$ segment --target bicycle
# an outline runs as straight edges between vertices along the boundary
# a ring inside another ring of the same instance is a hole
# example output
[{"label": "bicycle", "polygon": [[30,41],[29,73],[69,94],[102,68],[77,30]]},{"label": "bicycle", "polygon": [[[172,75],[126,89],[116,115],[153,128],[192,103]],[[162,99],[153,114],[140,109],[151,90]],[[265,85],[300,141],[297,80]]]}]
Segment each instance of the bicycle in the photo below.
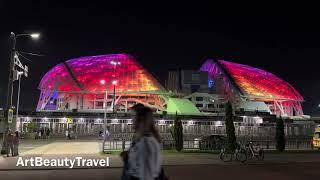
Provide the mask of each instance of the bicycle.
[{"label": "bicycle", "polygon": [[246,144],[246,150],[245,148],[247,156],[251,159],[255,158],[259,160],[263,160],[264,158],[264,152],[263,148],[260,147],[260,144],[258,144],[254,147],[253,143],[254,142],[250,141]]},{"label": "bicycle", "polygon": [[231,151],[227,151],[226,148],[222,148],[220,154],[220,159],[225,162],[231,162],[233,159],[234,156],[236,158],[234,159],[243,163],[247,160],[247,154],[245,148],[244,148],[239,145],[238,145],[235,151],[233,152]]}]

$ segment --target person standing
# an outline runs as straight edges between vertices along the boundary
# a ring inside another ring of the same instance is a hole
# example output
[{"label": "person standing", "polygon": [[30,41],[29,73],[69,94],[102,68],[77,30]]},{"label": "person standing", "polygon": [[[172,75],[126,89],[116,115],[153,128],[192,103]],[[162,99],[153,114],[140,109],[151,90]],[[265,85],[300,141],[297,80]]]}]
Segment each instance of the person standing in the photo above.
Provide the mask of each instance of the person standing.
[{"label": "person standing", "polygon": [[18,149],[19,145],[20,139],[19,141],[20,138],[19,133],[17,130],[15,133],[15,136],[13,136],[13,147],[14,151],[13,152],[13,156],[18,156],[19,154],[19,147]]},{"label": "person standing", "polygon": [[106,141],[110,139],[110,135],[111,135],[109,131],[109,125],[106,129],[104,134],[103,135],[104,141]]},{"label": "person standing", "polygon": [[44,139],[44,129],[43,126],[40,130],[41,139]]},{"label": "person standing", "polygon": [[50,133],[50,129],[48,127],[46,130],[46,138],[49,139]]},{"label": "person standing", "polygon": [[10,130],[9,130],[6,136],[7,136],[6,139],[7,139],[6,142],[6,148],[7,156],[8,158],[11,151],[11,155],[14,156],[13,145],[13,136]]},{"label": "person standing", "polygon": [[66,139],[69,139],[69,133],[68,128],[65,132],[65,135]]}]

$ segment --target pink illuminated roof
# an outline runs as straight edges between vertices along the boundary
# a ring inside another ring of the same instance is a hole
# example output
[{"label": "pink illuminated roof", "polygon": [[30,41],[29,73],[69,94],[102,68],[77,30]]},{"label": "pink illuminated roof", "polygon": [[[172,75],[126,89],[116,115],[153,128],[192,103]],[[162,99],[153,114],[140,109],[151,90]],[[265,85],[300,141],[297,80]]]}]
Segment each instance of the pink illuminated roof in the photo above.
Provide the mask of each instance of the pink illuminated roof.
[{"label": "pink illuminated roof", "polygon": [[113,86],[112,81],[116,80],[116,92],[129,92],[152,91],[157,91],[163,89],[156,79],[148,72],[132,57],[126,54],[112,54],[110,55],[105,55],[82,57],[69,60],[64,63],[61,63],[57,65],[48,72],[45,75],[40,82],[39,89],[43,90],[72,91],[81,91],[95,93],[105,92],[105,90],[109,91],[113,91]]},{"label": "pink illuminated roof", "polygon": [[283,99],[301,101],[304,99],[290,84],[271,73],[265,71],[260,69],[251,67],[249,66],[222,60],[215,61],[213,60],[208,60],[202,65],[201,70],[204,71],[208,71],[210,78],[214,79],[218,75],[222,73],[227,73],[229,81],[233,81],[234,83],[240,90],[245,95],[257,98],[268,99]]}]

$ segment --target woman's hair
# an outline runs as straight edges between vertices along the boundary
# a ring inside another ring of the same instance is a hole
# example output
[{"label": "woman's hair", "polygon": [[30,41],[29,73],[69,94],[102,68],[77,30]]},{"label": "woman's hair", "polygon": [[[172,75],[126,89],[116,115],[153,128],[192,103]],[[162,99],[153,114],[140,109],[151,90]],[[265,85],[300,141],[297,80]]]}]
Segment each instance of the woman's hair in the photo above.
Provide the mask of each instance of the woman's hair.
[{"label": "woman's hair", "polygon": [[134,107],[133,108],[135,112],[135,129],[137,132],[138,128],[144,134],[150,134],[154,136],[157,140],[159,143],[161,140],[160,136],[155,126],[153,117],[153,113],[151,109],[142,105],[143,104],[139,104]]}]

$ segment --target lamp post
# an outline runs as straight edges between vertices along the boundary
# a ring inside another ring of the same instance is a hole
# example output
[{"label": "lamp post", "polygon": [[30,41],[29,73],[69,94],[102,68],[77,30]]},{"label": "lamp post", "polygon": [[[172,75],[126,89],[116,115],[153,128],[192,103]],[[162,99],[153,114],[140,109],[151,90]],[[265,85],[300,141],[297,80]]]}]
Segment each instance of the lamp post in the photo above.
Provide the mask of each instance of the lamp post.
[{"label": "lamp post", "polygon": [[112,81],[113,87],[113,114],[115,114],[115,108],[116,94],[115,90],[117,83],[117,81],[115,80]]},{"label": "lamp post", "polygon": [[115,108],[116,98],[116,94],[115,89],[117,84],[116,75],[116,66],[120,65],[122,64],[118,61],[113,61],[109,62],[114,66],[113,78],[114,78],[112,82],[113,86],[113,114],[115,114]]},{"label": "lamp post", "polygon": [[[16,124],[18,121],[18,117],[19,113],[18,115],[19,109],[20,95],[20,89],[21,79],[21,75],[24,73],[19,71],[17,73],[18,78],[17,76],[18,80],[18,93],[17,98],[16,113]],[[20,126],[22,126],[22,122],[20,122]],[[22,129],[21,127],[20,129]]]},{"label": "lamp post", "polygon": [[4,124],[5,126],[5,132],[3,135],[3,145],[1,150],[1,154],[6,154],[6,146],[4,142],[4,139],[6,134],[10,128],[12,122],[10,120],[10,124],[8,119],[12,119],[12,117],[9,117],[9,111],[11,111],[12,106],[13,86],[14,79],[13,77],[15,69],[15,59],[17,56],[16,49],[16,41],[18,37],[26,36],[27,38],[28,36],[31,37],[33,39],[37,39],[41,36],[40,35],[39,33],[25,34],[18,34],[16,35],[15,33],[11,32],[10,35],[11,46],[9,70],[8,84],[7,89],[6,105],[6,109],[5,113],[6,119]]},{"label": "lamp post", "polygon": [[106,132],[106,124],[107,118],[106,120],[107,108],[107,89],[105,80],[100,80],[100,84],[105,86],[105,90],[104,101],[103,105],[104,109],[104,136]]}]

